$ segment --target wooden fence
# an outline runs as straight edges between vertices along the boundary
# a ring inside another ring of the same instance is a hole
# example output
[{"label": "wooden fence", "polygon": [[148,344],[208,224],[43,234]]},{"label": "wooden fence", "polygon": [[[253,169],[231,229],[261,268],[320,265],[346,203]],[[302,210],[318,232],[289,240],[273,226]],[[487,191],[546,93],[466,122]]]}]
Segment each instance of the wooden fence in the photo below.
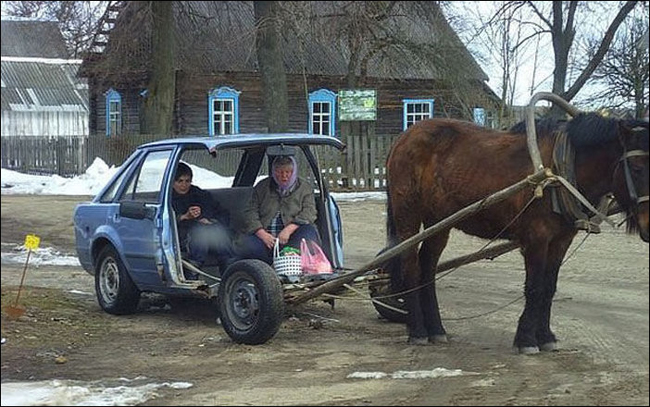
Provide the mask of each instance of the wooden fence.
[{"label": "wooden fence", "polygon": [[[9,169],[30,174],[56,174],[67,177],[83,174],[96,158],[100,158],[109,166],[119,166],[134,150],[139,145],[159,138],[152,135],[134,135],[115,137],[97,136],[5,136],[1,137],[2,168]],[[314,151],[319,161],[323,177],[332,191],[359,191],[384,190],[386,185],[385,174],[385,162],[390,147],[396,136],[366,135],[362,136],[343,136],[342,141],[348,146],[344,152],[327,147],[315,147]]]}]

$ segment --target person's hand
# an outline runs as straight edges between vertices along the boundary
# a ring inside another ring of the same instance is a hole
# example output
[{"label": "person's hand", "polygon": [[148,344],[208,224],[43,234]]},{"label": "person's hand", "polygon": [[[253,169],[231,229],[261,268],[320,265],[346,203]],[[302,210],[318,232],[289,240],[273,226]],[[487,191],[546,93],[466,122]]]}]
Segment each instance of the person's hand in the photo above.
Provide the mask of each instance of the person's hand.
[{"label": "person's hand", "polygon": [[255,234],[265,245],[268,249],[272,249],[274,247],[275,241],[276,238],[270,233],[264,229],[259,229]]},{"label": "person's hand", "polygon": [[280,244],[285,245],[287,244],[292,234],[297,230],[298,226],[294,224],[290,224],[283,228],[283,229],[278,235],[278,237]]},{"label": "person's hand", "polygon": [[183,216],[185,220],[190,220],[199,218],[201,215],[201,207],[199,206],[190,206],[187,211]]}]

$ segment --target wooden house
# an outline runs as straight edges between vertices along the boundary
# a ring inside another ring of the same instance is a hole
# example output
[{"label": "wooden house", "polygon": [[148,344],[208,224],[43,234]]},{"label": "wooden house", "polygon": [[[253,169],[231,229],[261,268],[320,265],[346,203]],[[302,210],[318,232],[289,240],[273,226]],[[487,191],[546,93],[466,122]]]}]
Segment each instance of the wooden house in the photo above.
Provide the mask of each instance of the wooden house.
[{"label": "wooden house", "polygon": [[76,77],[82,60],[69,60],[63,37],[56,22],[25,20],[7,20],[3,18],[1,26],[1,68],[2,76],[1,111],[2,117],[1,136],[79,136],[88,135],[88,122],[89,116],[87,86],[84,79]]},{"label": "wooden house", "polygon": [[[288,92],[290,131],[345,136],[347,122],[363,125],[366,134],[395,136],[413,122],[430,117],[453,117],[480,121],[489,126],[499,100],[486,84],[488,78],[448,24],[437,2],[281,2],[284,15],[279,24]],[[171,62],[174,68],[175,85],[173,135],[217,135],[234,133],[267,132],[261,78],[255,48],[254,2],[217,2],[173,2],[174,55]],[[142,110],[151,73],[151,22],[141,8],[150,2],[119,2],[108,11],[94,51],[85,58],[81,74],[89,79],[90,134],[112,135],[141,133]],[[355,108],[366,108],[356,117]]]}]

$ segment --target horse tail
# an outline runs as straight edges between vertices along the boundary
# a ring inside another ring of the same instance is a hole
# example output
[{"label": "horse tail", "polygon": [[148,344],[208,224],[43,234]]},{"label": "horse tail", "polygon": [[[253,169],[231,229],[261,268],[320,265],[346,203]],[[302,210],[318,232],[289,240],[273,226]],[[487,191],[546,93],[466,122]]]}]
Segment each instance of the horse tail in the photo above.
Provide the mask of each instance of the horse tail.
[{"label": "horse tail", "polygon": [[[395,246],[399,243],[396,228],[390,196],[390,188],[387,187],[387,202],[386,207],[387,215],[386,220],[387,242],[387,246],[379,253],[381,253]],[[394,293],[400,290],[402,285],[401,266],[400,256],[396,255],[386,261],[382,267],[390,276],[390,284]]]}]

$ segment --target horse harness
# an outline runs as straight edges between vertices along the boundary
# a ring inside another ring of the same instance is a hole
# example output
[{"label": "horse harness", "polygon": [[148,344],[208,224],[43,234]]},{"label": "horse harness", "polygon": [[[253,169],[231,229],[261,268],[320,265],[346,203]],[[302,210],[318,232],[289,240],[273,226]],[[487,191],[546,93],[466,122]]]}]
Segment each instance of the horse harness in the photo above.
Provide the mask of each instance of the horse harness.
[{"label": "horse harness", "polygon": [[[553,151],[553,171],[558,173],[558,179],[565,188],[552,188],[551,193],[551,199],[554,212],[564,216],[568,221],[573,222],[577,229],[596,234],[600,232],[600,223],[605,220],[613,224],[606,216],[614,201],[614,197],[608,194],[601,201],[597,210],[576,190],[575,163],[575,150],[564,129],[558,132]],[[629,166],[628,158],[638,156],[648,156],[648,152],[640,149],[628,151],[623,145],[624,152],[616,165],[623,163],[627,189],[632,201],[638,204],[649,201],[649,195],[638,197]],[[585,208],[594,215],[590,217]]]}]

